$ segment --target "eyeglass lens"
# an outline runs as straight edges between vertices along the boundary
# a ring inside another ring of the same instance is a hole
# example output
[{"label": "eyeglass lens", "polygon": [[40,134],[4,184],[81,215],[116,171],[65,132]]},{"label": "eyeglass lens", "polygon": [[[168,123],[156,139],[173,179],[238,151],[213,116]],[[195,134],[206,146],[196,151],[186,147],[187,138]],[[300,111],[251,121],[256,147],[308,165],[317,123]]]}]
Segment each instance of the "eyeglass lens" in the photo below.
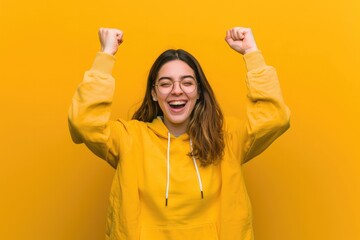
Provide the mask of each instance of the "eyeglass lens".
[{"label": "eyeglass lens", "polygon": [[173,89],[175,85],[176,82],[178,82],[181,89],[184,93],[192,93],[196,88],[196,82],[194,79],[190,78],[186,78],[179,81],[173,81],[169,79],[160,79],[156,85],[158,88],[159,92],[163,93],[164,94],[170,93]]}]

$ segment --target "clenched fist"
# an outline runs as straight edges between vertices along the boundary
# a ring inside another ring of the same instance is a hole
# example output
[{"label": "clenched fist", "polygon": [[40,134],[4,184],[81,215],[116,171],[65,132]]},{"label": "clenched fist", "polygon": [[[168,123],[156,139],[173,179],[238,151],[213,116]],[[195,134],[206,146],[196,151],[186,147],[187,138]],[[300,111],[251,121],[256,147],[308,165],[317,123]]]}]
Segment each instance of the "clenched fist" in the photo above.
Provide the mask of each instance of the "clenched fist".
[{"label": "clenched fist", "polygon": [[112,55],[115,55],[118,49],[118,48],[123,41],[123,33],[121,30],[108,28],[100,28],[98,32],[101,45],[101,51]]},{"label": "clenched fist", "polygon": [[258,50],[257,46],[250,28],[239,27],[235,27],[227,31],[225,39],[229,46],[236,51],[242,54],[244,54],[248,53],[252,51]]}]

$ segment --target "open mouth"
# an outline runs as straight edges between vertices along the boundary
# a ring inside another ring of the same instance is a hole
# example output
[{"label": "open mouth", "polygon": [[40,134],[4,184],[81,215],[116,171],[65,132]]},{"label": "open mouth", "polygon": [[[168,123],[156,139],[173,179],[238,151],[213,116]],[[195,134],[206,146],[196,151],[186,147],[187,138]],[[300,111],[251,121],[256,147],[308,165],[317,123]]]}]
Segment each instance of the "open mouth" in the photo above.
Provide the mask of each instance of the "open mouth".
[{"label": "open mouth", "polygon": [[173,102],[169,102],[169,106],[173,109],[180,109],[184,108],[187,102],[185,101],[171,101]]}]

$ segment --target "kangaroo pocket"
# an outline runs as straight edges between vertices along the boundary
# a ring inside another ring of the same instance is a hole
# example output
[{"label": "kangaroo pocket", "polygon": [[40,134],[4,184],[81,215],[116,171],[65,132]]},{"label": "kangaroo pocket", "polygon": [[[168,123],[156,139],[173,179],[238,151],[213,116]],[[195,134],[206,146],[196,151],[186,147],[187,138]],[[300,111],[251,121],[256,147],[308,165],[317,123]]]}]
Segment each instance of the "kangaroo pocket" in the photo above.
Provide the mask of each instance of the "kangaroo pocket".
[{"label": "kangaroo pocket", "polygon": [[176,226],[167,227],[147,226],[143,226],[141,229],[140,240],[185,240],[218,240],[218,236],[215,223],[206,224],[187,226]]}]

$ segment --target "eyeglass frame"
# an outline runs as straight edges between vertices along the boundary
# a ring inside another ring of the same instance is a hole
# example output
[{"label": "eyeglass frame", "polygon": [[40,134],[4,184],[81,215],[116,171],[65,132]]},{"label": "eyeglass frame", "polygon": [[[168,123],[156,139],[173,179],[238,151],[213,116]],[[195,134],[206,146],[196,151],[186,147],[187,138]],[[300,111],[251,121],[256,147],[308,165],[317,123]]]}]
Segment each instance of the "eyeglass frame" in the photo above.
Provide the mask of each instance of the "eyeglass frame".
[{"label": "eyeglass frame", "polygon": [[[153,84],[153,87],[157,87],[158,91],[163,94],[167,94],[171,93],[174,89],[176,81],[177,82],[179,82],[179,86],[182,91],[186,94],[190,94],[194,92],[198,89],[199,84],[197,80],[192,76],[190,75],[186,75],[181,78],[181,80],[177,80],[177,81],[170,79],[172,78],[166,77],[162,77],[156,80],[155,81]],[[159,84],[155,84],[156,81],[159,83],[159,81],[164,80],[162,79],[169,80],[172,82],[172,86],[171,90],[167,93],[164,93],[159,90],[158,86]],[[181,86],[181,82],[185,80],[187,78],[191,78],[195,83],[195,87],[193,91],[189,92],[184,91]]]}]

